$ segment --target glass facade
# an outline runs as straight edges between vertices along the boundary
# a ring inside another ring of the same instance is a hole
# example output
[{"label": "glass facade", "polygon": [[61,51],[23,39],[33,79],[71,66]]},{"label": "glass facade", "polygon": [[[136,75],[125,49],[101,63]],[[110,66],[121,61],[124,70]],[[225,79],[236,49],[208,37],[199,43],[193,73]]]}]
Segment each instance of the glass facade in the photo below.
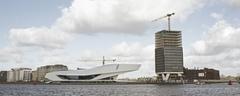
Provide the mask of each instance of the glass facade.
[{"label": "glass facade", "polygon": [[161,72],[183,72],[183,53],[181,37],[181,31],[168,31],[165,30],[155,33],[155,69],[156,73]]}]

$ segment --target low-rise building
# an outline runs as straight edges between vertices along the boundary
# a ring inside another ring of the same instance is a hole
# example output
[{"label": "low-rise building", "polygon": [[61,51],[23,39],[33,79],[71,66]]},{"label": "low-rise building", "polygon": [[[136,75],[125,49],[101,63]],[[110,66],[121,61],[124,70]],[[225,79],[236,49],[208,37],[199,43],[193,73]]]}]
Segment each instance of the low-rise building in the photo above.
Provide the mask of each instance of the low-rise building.
[{"label": "low-rise building", "polygon": [[189,69],[185,68],[184,71],[184,79],[190,82],[194,81],[195,80],[220,80],[220,79],[219,71],[218,70],[206,68],[202,69]]},{"label": "low-rise building", "polygon": [[7,82],[26,82],[31,81],[31,69],[29,68],[13,68],[15,69],[11,69],[11,71],[8,71],[7,74]]},{"label": "low-rise building", "polygon": [[7,80],[7,71],[0,71],[0,82],[6,82]]},{"label": "low-rise building", "polygon": [[7,82],[14,82],[15,80],[14,76],[15,78],[14,73],[13,71],[7,71]]},{"label": "low-rise building", "polygon": [[45,81],[45,75],[50,72],[57,71],[67,71],[68,70],[67,66],[59,64],[55,64],[57,65],[50,65],[42,66],[38,68],[37,67],[36,73],[32,74],[34,75],[34,78],[32,80],[36,79],[36,80],[41,82],[44,81]]},{"label": "low-rise building", "polygon": [[38,81],[37,72],[38,71],[32,71],[32,80],[33,82]]}]

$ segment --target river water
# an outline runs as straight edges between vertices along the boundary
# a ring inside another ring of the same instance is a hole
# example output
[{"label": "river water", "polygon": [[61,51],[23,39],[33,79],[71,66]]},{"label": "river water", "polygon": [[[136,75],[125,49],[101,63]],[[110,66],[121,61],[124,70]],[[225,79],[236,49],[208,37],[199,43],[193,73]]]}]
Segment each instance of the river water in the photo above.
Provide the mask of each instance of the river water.
[{"label": "river water", "polygon": [[190,84],[180,85],[153,85],[149,84],[135,85],[34,85],[14,84],[0,84],[0,96],[240,96],[240,84],[229,85],[225,84],[217,84],[197,85]]}]

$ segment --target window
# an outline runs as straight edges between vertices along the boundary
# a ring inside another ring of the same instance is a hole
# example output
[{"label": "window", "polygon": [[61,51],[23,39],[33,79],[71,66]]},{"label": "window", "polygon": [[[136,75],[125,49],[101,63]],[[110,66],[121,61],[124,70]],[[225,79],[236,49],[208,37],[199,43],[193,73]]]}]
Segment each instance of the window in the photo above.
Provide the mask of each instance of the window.
[{"label": "window", "polygon": [[96,74],[94,75],[90,75],[78,76],[64,75],[58,75],[59,78],[69,80],[89,80],[94,78],[100,75],[101,74]]}]

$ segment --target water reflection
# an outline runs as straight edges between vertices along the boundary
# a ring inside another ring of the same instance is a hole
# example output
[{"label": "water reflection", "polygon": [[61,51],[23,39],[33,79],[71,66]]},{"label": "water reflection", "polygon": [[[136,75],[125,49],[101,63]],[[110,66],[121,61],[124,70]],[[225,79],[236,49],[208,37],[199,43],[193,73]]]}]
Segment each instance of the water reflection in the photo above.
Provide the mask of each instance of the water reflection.
[{"label": "water reflection", "polygon": [[0,84],[0,96],[240,96],[240,86],[239,84],[233,85],[221,84],[199,85],[193,85],[189,84],[183,85],[134,85],[31,85],[9,84]]}]

